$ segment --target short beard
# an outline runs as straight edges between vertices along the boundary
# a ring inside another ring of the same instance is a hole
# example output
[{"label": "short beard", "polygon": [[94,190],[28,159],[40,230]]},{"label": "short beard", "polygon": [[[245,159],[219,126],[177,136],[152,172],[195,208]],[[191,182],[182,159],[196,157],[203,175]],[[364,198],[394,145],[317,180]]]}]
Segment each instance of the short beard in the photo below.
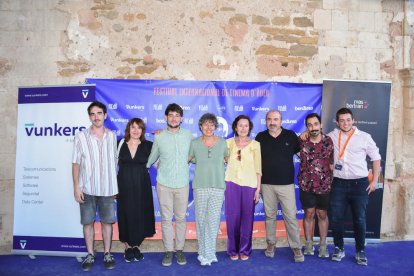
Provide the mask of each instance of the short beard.
[{"label": "short beard", "polygon": [[311,131],[309,132],[310,136],[315,137],[317,137],[320,133],[319,129],[318,131]]},{"label": "short beard", "polygon": [[173,126],[168,123],[167,122],[167,126],[170,128],[171,128],[175,129],[180,127],[180,124],[179,124],[175,126]]}]

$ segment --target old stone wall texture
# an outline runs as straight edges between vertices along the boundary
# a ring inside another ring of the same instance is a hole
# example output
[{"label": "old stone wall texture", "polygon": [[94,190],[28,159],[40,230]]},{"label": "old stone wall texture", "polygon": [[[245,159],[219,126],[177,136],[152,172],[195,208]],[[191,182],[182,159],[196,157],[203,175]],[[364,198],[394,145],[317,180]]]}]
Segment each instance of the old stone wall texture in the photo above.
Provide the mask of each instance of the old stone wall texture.
[{"label": "old stone wall texture", "polygon": [[3,129],[0,133],[0,253],[10,253],[12,237],[14,179],[16,140],[17,94],[19,86],[28,86],[84,83],[85,78],[157,79],[200,80],[280,81],[318,83],[328,79],[392,81],[391,106],[384,201],[381,231],[384,239],[414,239],[414,233],[414,57],[414,0],[254,0],[250,1],[222,0],[200,1],[188,0],[0,0],[0,121]]}]

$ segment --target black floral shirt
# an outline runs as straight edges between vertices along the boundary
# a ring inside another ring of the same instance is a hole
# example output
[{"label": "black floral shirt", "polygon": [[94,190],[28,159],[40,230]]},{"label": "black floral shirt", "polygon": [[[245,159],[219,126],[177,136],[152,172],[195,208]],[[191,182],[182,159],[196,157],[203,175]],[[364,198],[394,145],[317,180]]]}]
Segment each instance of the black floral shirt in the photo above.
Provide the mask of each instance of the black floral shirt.
[{"label": "black floral shirt", "polygon": [[309,191],[318,194],[326,194],[330,192],[333,178],[333,143],[330,137],[323,135],[322,140],[318,143],[313,143],[310,139],[304,140],[299,139],[300,147],[300,167],[298,175],[298,183],[302,191]]}]

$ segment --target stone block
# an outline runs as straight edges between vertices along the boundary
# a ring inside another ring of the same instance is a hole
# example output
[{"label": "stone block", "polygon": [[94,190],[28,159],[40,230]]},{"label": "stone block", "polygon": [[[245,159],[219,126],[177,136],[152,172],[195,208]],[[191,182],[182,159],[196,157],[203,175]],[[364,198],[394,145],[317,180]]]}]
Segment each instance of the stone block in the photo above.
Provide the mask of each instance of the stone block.
[{"label": "stone block", "polygon": [[277,25],[284,26],[289,25],[290,21],[290,17],[288,16],[283,16],[285,17],[277,16],[279,17],[275,17],[272,19],[272,23],[273,25]]},{"label": "stone block", "polygon": [[291,35],[304,36],[305,34],[305,32],[303,30],[293,29],[277,28],[271,27],[260,27],[260,31],[271,35]]},{"label": "stone block", "polygon": [[359,9],[360,11],[373,12],[382,12],[383,9],[381,1],[359,1]]},{"label": "stone block", "polygon": [[347,62],[365,62],[367,59],[365,50],[360,48],[347,48],[346,50],[347,54],[346,59]]},{"label": "stone block", "polygon": [[256,51],[256,55],[264,55],[283,56],[288,56],[289,54],[289,50],[285,48],[278,48],[271,45],[260,45],[258,49]]},{"label": "stone block", "polygon": [[359,9],[359,3],[362,1],[358,0],[333,0],[333,9],[342,10],[358,11]]},{"label": "stone block", "polygon": [[[383,70],[383,71],[388,70],[393,70],[392,67],[388,67],[384,70],[384,69],[385,68],[381,68],[381,64],[377,62],[365,62],[364,65],[365,79],[370,80],[375,80],[379,74],[380,76],[381,74],[381,70]],[[389,74],[388,71],[387,74]]]},{"label": "stone block", "polygon": [[317,9],[316,11],[315,9],[313,20],[315,29],[324,30],[331,30],[332,28],[332,14],[331,10],[327,10]]},{"label": "stone block", "polygon": [[289,63],[280,61],[277,57],[269,56],[260,56],[257,60],[257,64],[256,66],[258,71],[263,74],[267,76],[292,76],[296,74],[299,68],[298,69],[298,64],[293,63]]},{"label": "stone block", "polygon": [[375,13],[373,12],[356,12],[350,11],[349,14],[349,30],[352,31],[373,32],[375,28],[375,17]]},{"label": "stone block", "polygon": [[19,20],[14,12],[6,10],[0,10],[0,30],[3,31],[17,31],[19,30],[18,25]]},{"label": "stone block", "polygon": [[320,39],[316,36],[312,37],[300,37],[299,40],[299,44],[306,44],[317,45],[318,43],[318,39]]},{"label": "stone block", "polygon": [[45,18],[45,30],[56,30],[54,31],[66,30],[68,26],[70,21],[70,17],[69,14],[61,12],[62,11],[53,10],[55,11],[45,11],[43,15]]},{"label": "stone block", "polygon": [[346,11],[337,10],[333,10],[332,13],[332,30],[335,31],[348,31],[349,29],[349,23],[348,12]]},{"label": "stone block", "polygon": [[326,31],[324,37],[320,39],[320,45],[332,47],[362,47],[358,44],[359,40],[359,37],[357,32],[353,32],[347,31],[348,32],[340,31]]},{"label": "stone block", "polygon": [[357,80],[364,80],[366,79],[365,74],[365,68],[364,63],[345,63],[344,66],[344,73],[343,77],[346,79]]},{"label": "stone block", "polygon": [[390,24],[391,23],[393,18],[393,14],[388,12],[376,12],[375,15],[374,32],[381,33],[388,33]]},{"label": "stone block", "polygon": [[301,45],[292,45],[289,50],[289,54],[293,56],[311,57],[318,53],[318,48],[313,46]]},{"label": "stone block", "polygon": [[253,15],[252,18],[252,24],[259,25],[270,25],[270,21],[269,18],[263,16],[257,15]]},{"label": "stone block", "polygon": [[334,56],[338,57],[342,60],[345,61],[347,58],[347,49],[343,47],[331,47],[319,46],[318,49],[318,60],[325,61],[329,61],[333,55]]},{"label": "stone block", "polygon": [[365,48],[369,48],[378,49],[378,48],[382,49],[386,49],[390,48],[391,44],[389,38],[389,36],[385,34],[381,34],[368,32],[359,32],[358,37],[358,47]]},{"label": "stone block", "polygon": [[300,27],[313,27],[313,23],[309,18],[305,17],[296,17],[292,19],[295,26]]}]

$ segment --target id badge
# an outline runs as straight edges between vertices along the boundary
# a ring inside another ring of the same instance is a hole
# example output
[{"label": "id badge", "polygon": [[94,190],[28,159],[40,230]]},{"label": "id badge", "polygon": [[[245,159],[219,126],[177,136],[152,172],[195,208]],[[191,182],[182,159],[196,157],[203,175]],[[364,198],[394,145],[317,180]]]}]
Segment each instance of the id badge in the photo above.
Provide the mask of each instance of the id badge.
[{"label": "id badge", "polygon": [[342,165],[337,163],[336,165],[335,163],[335,170],[341,171],[343,166]]}]

